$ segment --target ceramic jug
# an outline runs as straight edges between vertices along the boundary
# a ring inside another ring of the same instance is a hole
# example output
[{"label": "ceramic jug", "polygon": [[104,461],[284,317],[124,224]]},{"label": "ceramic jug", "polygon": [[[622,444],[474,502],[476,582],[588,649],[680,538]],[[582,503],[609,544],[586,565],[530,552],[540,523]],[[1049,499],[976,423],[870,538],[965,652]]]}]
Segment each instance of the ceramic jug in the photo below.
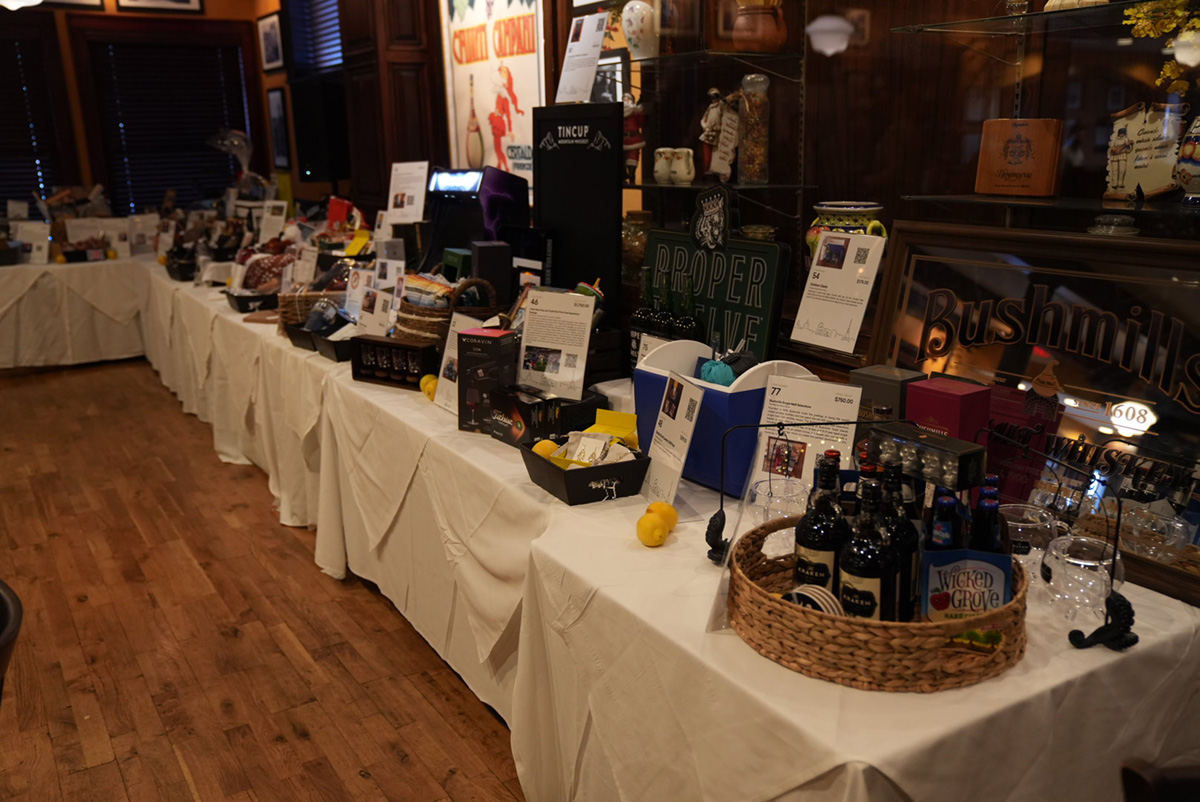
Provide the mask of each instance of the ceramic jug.
[{"label": "ceramic jug", "polygon": [[1174,170],[1174,176],[1186,193],[1182,203],[1187,206],[1200,206],[1200,117],[1196,117],[1180,142],[1178,158]]},{"label": "ceramic jug", "polygon": [[736,49],[740,51],[755,52],[780,52],[787,44],[787,29],[781,8],[782,0],[738,0],[738,13],[733,25],[732,38]]},{"label": "ceramic jug", "polygon": [[886,237],[887,231],[883,223],[878,220],[878,215],[883,209],[881,204],[871,202],[835,201],[813,205],[818,215],[805,235],[805,239],[810,255],[814,254],[817,242],[823,232],[830,231],[853,234],[868,234]]},{"label": "ceramic jug", "polygon": [[630,0],[624,7],[622,13],[622,27],[632,59],[637,60],[657,57],[659,53],[659,41],[658,18],[655,5],[645,0]]},{"label": "ceramic jug", "polygon": [[690,185],[694,179],[695,173],[692,148],[676,148],[671,162],[670,175],[671,182],[678,185]]},{"label": "ceramic jug", "polygon": [[673,148],[659,148],[655,150],[655,157],[653,171],[654,180],[658,183],[663,184],[671,183],[671,172],[675,149]]}]

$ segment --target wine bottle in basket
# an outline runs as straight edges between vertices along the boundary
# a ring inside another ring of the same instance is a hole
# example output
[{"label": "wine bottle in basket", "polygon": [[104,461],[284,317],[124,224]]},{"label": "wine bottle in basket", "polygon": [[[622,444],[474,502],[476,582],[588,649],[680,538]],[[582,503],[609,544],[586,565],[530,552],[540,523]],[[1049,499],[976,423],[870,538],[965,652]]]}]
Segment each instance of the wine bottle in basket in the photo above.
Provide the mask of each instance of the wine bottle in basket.
[{"label": "wine bottle in basket", "polygon": [[797,559],[794,575],[797,584],[819,585],[836,594],[838,555],[843,544],[850,535],[850,526],[841,513],[839,483],[840,452],[830,449],[819,459],[817,485],[810,494],[807,511],[797,524],[795,532],[795,551]]},{"label": "wine bottle in basket", "polygon": [[884,502],[882,512],[891,540],[897,551],[899,574],[898,607],[899,621],[912,621],[920,608],[919,569],[920,562],[919,549],[921,536],[906,507],[903,490],[902,464],[898,462],[892,462],[885,465],[883,475]]},{"label": "wine bottle in basket", "polygon": [[891,540],[887,525],[881,513],[883,497],[882,488],[878,480],[870,479],[863,483],[860,511],[852,531],[852,536],[843,546],[839,560],[839,598],[846,613],[851,616],[886,621],[896,621],[898,617],[898,588],[899,580],[897,551]]}]

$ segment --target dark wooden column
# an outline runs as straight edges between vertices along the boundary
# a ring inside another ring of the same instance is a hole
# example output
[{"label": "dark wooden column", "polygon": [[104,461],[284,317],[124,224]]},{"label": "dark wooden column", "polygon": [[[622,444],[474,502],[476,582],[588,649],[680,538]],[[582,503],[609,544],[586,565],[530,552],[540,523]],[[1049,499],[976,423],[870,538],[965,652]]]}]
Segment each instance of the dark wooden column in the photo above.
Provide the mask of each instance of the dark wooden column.
[{"label": "dark wooden column", "polygon": [[444,79],[439,15],[436,0],[341,0],[340,6],[346,88],[351,177],[356,204],[370,214],[385,206],[392,162],[429,160],[434,165],[448,164]]}]

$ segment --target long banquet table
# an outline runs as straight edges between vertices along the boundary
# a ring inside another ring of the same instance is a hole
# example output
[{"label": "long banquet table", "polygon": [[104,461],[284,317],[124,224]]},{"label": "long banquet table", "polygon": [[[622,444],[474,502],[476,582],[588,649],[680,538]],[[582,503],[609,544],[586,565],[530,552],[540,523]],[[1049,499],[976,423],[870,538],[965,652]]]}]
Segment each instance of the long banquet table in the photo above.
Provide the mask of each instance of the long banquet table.
[{"label": "long banquet table", "polygon": [[[268,473],[283,524],[317,527],[315,562],[334,578],[351,571],[374,582],[479,696],[508,720],[523,791],[531,802],[575,800],[936,800],[968,796],[980,800],[1071,799],[1120,800],[1116,768],[1128,757],[1142,757],[1158,765],[1200,764],[1200,611],[1140,587],[1123,588],[1136,607],[1140,644],[1122,655],[1100,648],[1077,652],[1065,642],[1066,627],[1035,602],[1030,607],[1029,649],[1023,661],[1005,675],[969,688],[929,695],[862,692],[803,677],[762,658],[730,632],[705,631],[720,574],[704,557],[703,520],[685,521],[659,550],[644,549],[631,534],[645,503],[635,498],[569,508],[529,482],[515,450],[490,439],[457,431],[453,418],[413,392],[355,383],[346,368],[292,346],[271,327],[246,323],[215,290],[172,282],[157,264],[137,262],[146,277],[142,311],[146,355],[185,408],[213,425],[215,448],[224,461],[256,463]],[[706,514],[717,506],[715,494],[684,483],[683,496],[689,506]]]},{"label": "long banquet table", "polygon": [[36,265],[26,264],[0,267],[0,368],[69,365],[134,357],[143,355],[143,339],[139,316],[145,304],[145,276],[132,259],[84,263]]}]

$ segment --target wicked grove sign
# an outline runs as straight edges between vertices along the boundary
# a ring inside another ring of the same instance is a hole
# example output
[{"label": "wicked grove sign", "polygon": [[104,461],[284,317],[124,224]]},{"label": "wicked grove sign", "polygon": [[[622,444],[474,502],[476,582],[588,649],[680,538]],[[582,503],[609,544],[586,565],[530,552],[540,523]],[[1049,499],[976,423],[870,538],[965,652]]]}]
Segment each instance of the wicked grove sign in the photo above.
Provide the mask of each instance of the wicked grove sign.
[{"label": "wicked grove sign", "polygon": [[[896,225],[885,297],[894,299],[890,311],[890,362],[917,370],[946,372],[986,383],[1016,387],[1061,403],[1066,414],[1058,435],[1074,441],[1081,433],[1093,445],[1115,436],[1193,460],[1200,446],[1200,243],[1133,238],[1109,238],[968,226],[936,226],[901,222]],[[1083,460],[1093,468],[1127,474],[1129,459],[1094,445]]]}]

